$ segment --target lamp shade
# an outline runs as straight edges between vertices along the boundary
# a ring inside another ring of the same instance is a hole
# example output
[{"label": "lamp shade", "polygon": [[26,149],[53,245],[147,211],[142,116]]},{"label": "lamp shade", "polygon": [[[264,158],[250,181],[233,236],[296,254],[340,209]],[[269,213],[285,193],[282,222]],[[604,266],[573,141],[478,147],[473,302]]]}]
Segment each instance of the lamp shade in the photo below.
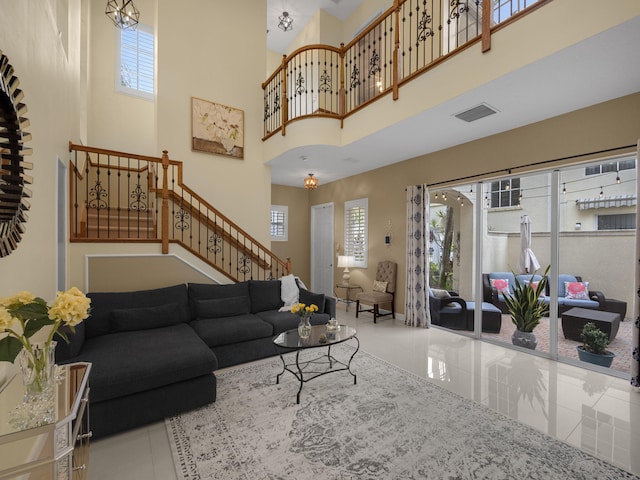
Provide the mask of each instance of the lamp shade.
[{"label": "lamp shade", "polygon": [[353,266],[355,262],[355,257],[353,256],[338,256],[338,267],[341,268],[348,268],[353,267]]}]

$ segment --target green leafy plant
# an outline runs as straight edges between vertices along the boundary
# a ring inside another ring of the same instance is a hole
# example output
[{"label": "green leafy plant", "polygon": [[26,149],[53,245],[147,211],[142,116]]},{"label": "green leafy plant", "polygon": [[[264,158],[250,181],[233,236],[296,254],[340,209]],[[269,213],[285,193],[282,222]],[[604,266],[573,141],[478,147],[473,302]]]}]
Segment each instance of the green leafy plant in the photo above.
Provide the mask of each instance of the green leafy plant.
[{"label": "green leafy plant", "polygon": [[518,331],[525,332],[532,332],[539,323],[540,319],[546,315],[548,311],[548,307],[540,298],[545,292],[548,281],[548,273],[551,266],[547,266],[541,278],[535,287],[533,287],[535,271],[531,274],[531,280],[527,282],[520,282],[514,272],[515,284],[513,293],[504,293],[504,300],[509,310],[512,321]]},{"label": "green leafy plant", "polygon": [[609,343],[608,335],[597,327],[594,322],[589,322],[584,325],[580,336],[583,341],[583,349],[594,354],[608,354],[607,347]]}]

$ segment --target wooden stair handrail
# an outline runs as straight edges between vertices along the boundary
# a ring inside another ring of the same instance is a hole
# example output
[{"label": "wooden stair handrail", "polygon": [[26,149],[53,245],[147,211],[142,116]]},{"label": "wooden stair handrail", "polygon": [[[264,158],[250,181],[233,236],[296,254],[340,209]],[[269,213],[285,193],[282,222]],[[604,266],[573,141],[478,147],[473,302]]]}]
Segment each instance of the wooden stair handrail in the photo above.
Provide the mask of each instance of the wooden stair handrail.
[{"label": "wooden stair handrail", "polygon": [[[71,240],[87,242],[161,242],[163,255],[169,253],[169,243],[177,243],[226,276],[237,281],[232,275],[181,240],[169,238],[169,201],[179,204],[185,202],[185,193],[191,200],[184,205],[190,207],[190,213],[196,221],[221,237],[236,251],[244,255],[260,269],[266,272],[273,271],[273,267],[280,266],[283,274],[291,273],[291,262],[289,258],[282,260],[273,253],[189,187],[183,183],[183,162],[169,159],[167,150],[161,158],[149,156],[132,154],[114,150],[90,147],[69,142],[69,151],[86,152],[85,165],[87,161],[90,168],[105,168],[131,171],[140,173],[146,171],[148,193],[160,196],[162,200],[160,209],[161,233],[160,238],[147,238],[143,239],[129,238],[87,238],[86,231],[80,235],[72,230]],[[150,164],[142,167],[130,167],[106,164],[91,159],[91,154],[110,156],[126,159],[144,161]],[[170,189],[168,182],[169,176],[168,171],[170,166],[176,167],[175,176],[180,192]],[[84,181],[86,167],[81,168],[72,161],[71,178],[75,177]],[[81,229],[86,230],[86,204],[80,212],[82,218]],[[161,167],[163,171],[161,188],[155,184],[155,178]],[[234,238],[230,231],[235,231],[246,243]],[[248,242],[251,248],[245,247]],[[271,259],[271,264],[267,259]]]}]

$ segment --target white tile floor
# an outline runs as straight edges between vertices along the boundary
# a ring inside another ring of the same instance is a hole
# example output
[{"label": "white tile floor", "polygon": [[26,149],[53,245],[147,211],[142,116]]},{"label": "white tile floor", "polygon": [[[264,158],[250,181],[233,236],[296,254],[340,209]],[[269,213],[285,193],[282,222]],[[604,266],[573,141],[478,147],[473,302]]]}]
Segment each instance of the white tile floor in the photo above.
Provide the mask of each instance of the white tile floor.
[{"label": "white tile floor", "polygon": [[[385,317],[374,325],[370,314],[363,313],[357,321],[352,311],[345,313],[343,304],[338,305],[338,319],[357,328],[361,349],[434,382],[446,388],[597,456],[624,469],[640,475],[640,393],[631,388],[627,380],[585,370],[465,337],[436,328],[420,329],[406,327],[402,320]],[[95,480],[106,479],[167,480],[176,478],[165,425],[162,422],[93,442],[91,446],[90,479]]]}]

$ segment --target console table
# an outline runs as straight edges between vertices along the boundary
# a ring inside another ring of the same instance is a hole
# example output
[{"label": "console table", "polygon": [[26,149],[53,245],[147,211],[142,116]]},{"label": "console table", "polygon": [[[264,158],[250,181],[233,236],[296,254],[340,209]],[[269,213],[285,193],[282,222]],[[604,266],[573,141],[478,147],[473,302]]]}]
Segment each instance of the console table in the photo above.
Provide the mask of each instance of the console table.
[{"label": "console table", "polygon": [[17,370],[10,373],[9,380],[0,392],[0,475],[1,480],[18,478],[64,480],[80,480],[88,478],[89,443],[91,436],[89,428],[88,398],[89,392],[88,379],[91,367],[91,363],[74,363],[59,367],[61,379],[54,389],[53,418],[52,423],[32,422],[29,418],[29,411],[23,402],[24,392],[21,375]]}]

